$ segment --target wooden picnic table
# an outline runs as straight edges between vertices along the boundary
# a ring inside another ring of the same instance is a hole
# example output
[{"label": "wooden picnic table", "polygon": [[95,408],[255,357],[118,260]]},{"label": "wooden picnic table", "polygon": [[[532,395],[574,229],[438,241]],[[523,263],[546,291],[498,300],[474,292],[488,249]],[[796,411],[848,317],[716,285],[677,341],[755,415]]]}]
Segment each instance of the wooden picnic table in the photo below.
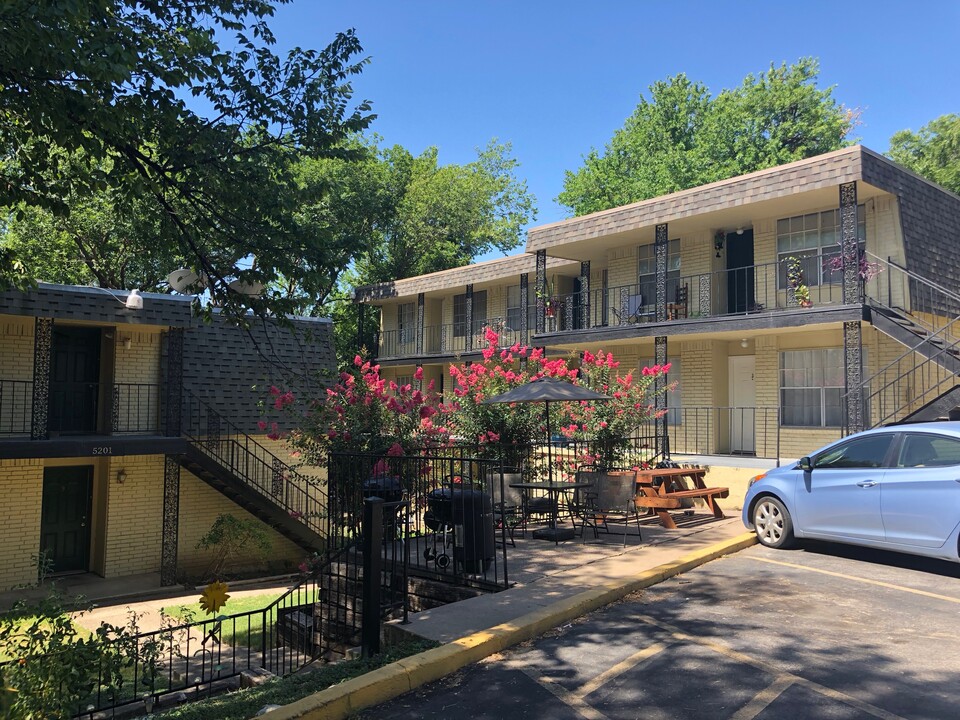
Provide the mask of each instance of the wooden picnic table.
[{"label": "wooden picnic table", "polygon": [[716,500],[718,498],[725,498],[729,496],[729,489],[717,487],[713,488],[707,487],[705,480],[706,470],[699,468],[658,468],[654,469],[636,471],[637,496],[635,500],[637,508],[648,508],[658,515],[662,526],[672,529],[678,528],[668,511],[681,508],[683,499],[703,499],[716,518],[725,517]]}]

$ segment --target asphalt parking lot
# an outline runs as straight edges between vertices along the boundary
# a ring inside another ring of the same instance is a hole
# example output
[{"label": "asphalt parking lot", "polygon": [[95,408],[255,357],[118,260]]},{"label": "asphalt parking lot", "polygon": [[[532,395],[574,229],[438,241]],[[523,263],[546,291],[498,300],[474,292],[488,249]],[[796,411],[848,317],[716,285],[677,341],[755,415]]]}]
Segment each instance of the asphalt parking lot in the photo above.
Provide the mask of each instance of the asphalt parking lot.
[{"label": "asphalt parking lot", "polygon": [[960,611],[960,565],[833,545],[808,543],[797,551],[774,551],[758,546],[711,563],[620,602],[365,713],[363,718],[533,718],[602,720],[680,718],[747,720],[901,718],[941,720],[960,717],[960,644],[955,640]]}]

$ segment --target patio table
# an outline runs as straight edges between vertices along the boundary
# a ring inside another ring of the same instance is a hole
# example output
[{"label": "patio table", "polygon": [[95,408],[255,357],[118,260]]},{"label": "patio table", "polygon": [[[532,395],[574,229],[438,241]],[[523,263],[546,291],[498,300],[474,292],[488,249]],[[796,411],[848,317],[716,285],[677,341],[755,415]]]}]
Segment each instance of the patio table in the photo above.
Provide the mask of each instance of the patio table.
[{"label": "patio table", "polygon": [[522,482],[518,483],[511,483],[510,487],[520,489],[523,493],[523,506],[522,511],[525,518],[528,494],[529,490],[540,490],[556,495],[552,504],[550,524],[545,528],[541,528],[533,531],[532,536],[537,539],[554,540],[556,544],[561,540],[573,539],[575,535],[574,528],[558,527],[557,522],[557,513],[560,493],[579,490],[592,487],[594,483],[582,482],[565,482],[553,483],[531,482]]},{"label": "patio table", "polygon": [[[660,468],[636,471],[637,495],[636,501],[637,507],[649,508],[657,514],[663,527],[677,530],[677,526],[668,510],[680,508],[682,499],[703,499],[716,518],[724,518],[725,516],[716,501],[716,497],[725,498],[729,496],[729,489],[717,487],[713,488],[707,487],[705,480],[706,470],[699,468]],[[685,487],[685,480],[690,480],[692,488]],[[673,480],[679,485],[681,489],[675,489]]]}]

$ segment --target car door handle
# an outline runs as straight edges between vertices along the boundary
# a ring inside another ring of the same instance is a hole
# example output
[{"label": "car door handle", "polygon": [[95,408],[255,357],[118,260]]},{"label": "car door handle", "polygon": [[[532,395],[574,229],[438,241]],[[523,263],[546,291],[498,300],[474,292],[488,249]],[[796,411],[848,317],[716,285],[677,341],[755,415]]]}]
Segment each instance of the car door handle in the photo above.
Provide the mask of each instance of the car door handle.
[{"label": "car door handle", "polygon": [[872,487],[877,485],[879,483],[876,481],[863,481],[857,483],[857,487],[867,488]]}]

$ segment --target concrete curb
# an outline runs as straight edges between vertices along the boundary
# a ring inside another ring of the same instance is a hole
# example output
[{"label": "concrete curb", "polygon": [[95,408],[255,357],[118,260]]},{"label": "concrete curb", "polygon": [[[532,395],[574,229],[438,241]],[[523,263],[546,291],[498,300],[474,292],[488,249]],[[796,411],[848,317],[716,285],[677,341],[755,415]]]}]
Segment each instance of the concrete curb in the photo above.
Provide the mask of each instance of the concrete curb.
[{"label": "concrete curb", "polygon": [[307,697],[268,713],[271,720],[341,720],[365,708],[379,704],[450,674],[463,667],[543,633],[552,628],[616,601],[637,590],[652,586],[666,579],[688,571],[724,555],[736,552],[756,544],[755,533],[745,533],[736,537],[687,554],[672,562],[652,568],[632,577],[604,583],[503,624],[464,637],[442,646],[400,660]]}]

